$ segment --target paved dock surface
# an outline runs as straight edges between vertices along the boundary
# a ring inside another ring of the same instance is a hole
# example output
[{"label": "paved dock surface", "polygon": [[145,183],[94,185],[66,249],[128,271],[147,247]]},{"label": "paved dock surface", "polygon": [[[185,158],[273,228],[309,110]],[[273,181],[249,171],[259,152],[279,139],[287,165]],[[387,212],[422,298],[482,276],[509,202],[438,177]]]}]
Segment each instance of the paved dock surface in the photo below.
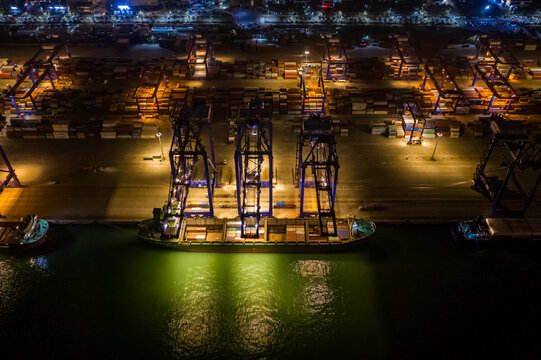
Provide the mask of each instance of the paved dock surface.
[{"label": "paved dock surface", "polygon": [[[44,140],[2,139],[1,143],[9,157],[24,187],[6,189],[0,197],[0,207],[2,214],[10,218],[36,212],[45,219],[80,220],[136,221],[151,217],[153,207],[161,207],[167,199],[170,173],[169,163],[159,161],[160,146],[157,140],[114,140],[94,139]],[[474,138],[468,134],[458,139],[442,138],[436,151],[436,161],[430,160],[435,140],[426,140],[423,146],[407,146],[404,139],[392,139],[370,135],[366,126],[354,125],[348,137],[337,137],[340,167],[336,206],[337,216],[361,215],[377,221],[382,220],[421,222],[441,221],[487,214],[491,205],[487,199],[470,189],[473,172],[487,140]],[[293,201],[298,205],[298,189],[294,187],[292,172],[295,165],[295,136],[288,125],[274,125],[274,155],[278,178],[274,193],[274,201]],[[215,192],[222,196],[215,199],[216,216],[236,217],[236,207],[222,208],[218,204],[236,205],[234,179],[230,185],[224,184]],[[231,166],[235,147],[216,135],[215,144],[218,167]],[[274,217],[293,217],[299,215],[297,209],[275,209]],[[362,203],[383,205],[383,210],[364,212],[357,210]],[[306,194],[306,211],[315,210],[315,195],[309,189]],[[205,201],[204,191],[192,190],[191,202]],[[214,134],[222,134],[225,128],[224,123],[214,123]],[[164,152],[168,152],[170,135],[164,130]],[[90,171],[93,166],[103,168],[98,172]]]}]

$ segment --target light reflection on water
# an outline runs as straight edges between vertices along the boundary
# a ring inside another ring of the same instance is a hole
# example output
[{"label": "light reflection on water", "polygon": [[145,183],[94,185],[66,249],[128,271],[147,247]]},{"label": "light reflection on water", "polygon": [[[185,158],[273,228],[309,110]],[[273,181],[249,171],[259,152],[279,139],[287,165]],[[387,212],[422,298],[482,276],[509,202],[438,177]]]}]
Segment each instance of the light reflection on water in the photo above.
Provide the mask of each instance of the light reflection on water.
[{"label": "light reflection on water", "polygon": [[333,312],[332,306],[336,299],[335,291],[329,285],[330,269],[330,265],[328,261],[318,260],[299,260],[292,264],[292,270],[299,282],[303,287],[299,295],[302,311],[311,314],[326,313],[331,316]]},{"label": "light reflection on water", "polygon": [[214,340],[219,337],[219,318],[218,295],[219,287],[217,283],[215,268],[209,264],[190,267],[185,275],[185,283],[177,282],[178,287],[174,293],[170,310],[166,316],[168,323],[169,346],[174,353],[197,354],[210,351],[216,344]]},{"label": "light reflection on water", "polygon": [[0,324],[7,320],[17,309],[20,300],[24,298],[29,288],[28,283],[34,278],[41,280],[45,277],[50,275],[48,267],[48,260],[43,256],[32,257],[27,260],[11,256],[8,256],[0,260]]},{"label": "light reflection on water", "polygon": [[[220,255],[188,254],[194,258],[186,259],[187,254],[181,254],[174,265],[175,271],[170,309],[164,316],[168,331],[167,347],[174,354],[186,356],[217,354],[224,356],[223,351],[227,350],[231,356],[267,357],[278,349],[324,330],[328,330],[336,316],[336,305],[342,303],[343,292],[331,283],[332,263],[326,260],[302,259],[289,258],[284,264],[284,257],[276,254],[224,254]],[[179,258],[187,260],[183,265]]]},{"label": "light reflection on water", "polygon": [[42,275],[47,276],[51,275],[49,271],[48,259],[43,256],[36,256],[38,257],[33,257],[29,259],[29,263],[31,267],[35,269],[42,274]]},{"label": "light reflection on water", "polygon": [[[71,345],[72,351],[88,346],[103,350],[120,344],[117,352],[135,358],[216,358],[300,358],[307,354],[332,355],[331,346],[351,348],[351,336],[374,339],[374,306],[370,271],[366,271],[366,264],[356,254],[324,255],[296,254],[233,254],[187,253],[151,248],[133,242],[133,232],[99,227],[66,227],[76,233],[76,240],[54,251],[14,257],[0,255],[0,326],[0,334],[10,333],[16,323],[21,334],[32,332],[44,340],[31,351],[40,352],[43,347],[51,350],[57,336]],[[52,333],[46,324],[60,324]],[[364,323],[360,330],[356,325],[360,319]],[[346,329],[357,329],[354,335]]]},{"label": "light reflection on water", "polygon": [[17,300],[18,294],[18,290],[16,284],[16,275],[14,270],[9,261],[10,260],[2,260],[0,263],[0,324],[3,317],[5,317],[13,307]]},{"label": "light reflection on water", "polygon": [[[269,262],[263,261],[255,263],[243,263],[233,266],[234,290],[232,294],[235,310],[233,318],[234,337],[237,350],[247,354],[263,354],[271,348],[277,340],[276,335],[279,324],[276,294],[273,290],[277,285],[276,270]],[[261,261],[269,258],[261,257]]]}]

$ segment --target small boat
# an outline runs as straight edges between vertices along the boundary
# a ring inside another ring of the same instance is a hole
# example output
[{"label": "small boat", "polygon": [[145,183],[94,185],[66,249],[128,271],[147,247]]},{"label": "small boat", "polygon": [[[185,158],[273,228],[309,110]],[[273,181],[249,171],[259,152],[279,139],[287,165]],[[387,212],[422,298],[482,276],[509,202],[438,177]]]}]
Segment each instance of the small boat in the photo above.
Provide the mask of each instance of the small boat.
[{"label": "small boat", "polygon": [[541,219],[535,218],[500,218],[478,217],[474,219],[462,220],[451,228],[452,235],[455,241],[459,242],[466,241],[480,242],[495,241],[524,240],[541,240]]},{"label": "small boat", "polygon": [[[320,223],[316,218],[286,219],[266,218],[260,224],[258,236],[241,238],[241,222],[237,219],[195,218],[185,218],[180,227],[178,236],[162,235],[163,223],[163,219],[150,219],[142,221],[139,228],[138,238],[152,244],[174,248],[178,250],[193,252],[277,252],[282,253],[299,252],[304,253],[345,251],[361,244],[376,231],[375,223],[365,219],[336,219],[336,230],[334,235],[321,234]],[[332,226],[330,222],[327,226]]]},{"label": "small boat", "polygon": [[49,223],[43,219],[39,219],[37,215],[29,215],[22,218],[18,221],[0,221],[0,249],[24,250],[36,247],[46,242],[47,238],[47,234],[49,227]]}]

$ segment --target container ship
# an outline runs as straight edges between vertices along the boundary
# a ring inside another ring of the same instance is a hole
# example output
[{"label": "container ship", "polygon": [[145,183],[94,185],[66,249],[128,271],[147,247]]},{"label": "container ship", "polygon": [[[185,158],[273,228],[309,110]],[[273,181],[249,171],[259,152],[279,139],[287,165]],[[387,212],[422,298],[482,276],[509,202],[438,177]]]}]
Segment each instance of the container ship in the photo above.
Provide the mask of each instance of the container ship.
[{"label": "container ship", "polygon": [[471,242],[505,241],[514,240],[541,240],[541,219],[511,218],[499,218],[479,217],[472,220],[464,220],[453,226],[451,230],[454,240],[460,242],[466,241]]},{"label": "container ship", "polygon": [[[139,229],[138,237],[147,242],[173,248],[184,251],[201,252],[291,252],[334,252],[343,251],[364,243],[367,238],[375,232],[377,226],[372,222],[365,219],[336,219],[336,231],[328,228],[324,229],[323,233],[335,233],[335,235],[323,235],[317,218],[283,219],[269,218],[263,220],[257,232],[257,237],[241,237],[241,221],[237,219],[195,218],[185,218],[180,226],[179,236],[167,236],[162,234],[163,220],[149,219],[141,222]],[[328,226],[333,226],[329,222]]]},{"label": "container ship", "polygon": [[29,215],[22,218],[18,221],[0,221],[0,249],[19,250],[24,250],[36,247],[46,242],[48,237],[47,234],[49,226],[48,222],[42,219],[39,219],[37,215]]}]

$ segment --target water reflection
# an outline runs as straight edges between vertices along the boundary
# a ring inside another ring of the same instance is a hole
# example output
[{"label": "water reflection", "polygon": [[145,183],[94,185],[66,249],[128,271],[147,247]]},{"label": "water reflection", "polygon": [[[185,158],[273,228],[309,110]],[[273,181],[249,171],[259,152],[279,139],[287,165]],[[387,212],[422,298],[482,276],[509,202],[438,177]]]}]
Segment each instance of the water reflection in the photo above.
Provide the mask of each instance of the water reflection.
[{"label": "water reflection", "polygon": [[252,260],[246,263],[236,264],[232,266],[234,291],[232,295],[235,304],[234,321],[234,327],[235,349],[245,354],[261,356],[272,347],[277,340],[276,335],[279,324],[275,290],[277,286],[275,266],[266,262],[271,257],[265,256],[260,256],[249,259],[245,256],[243,260]]},{"label": "water reflection", "polygon": [[169,320],[168,325],[168,332],[171,350],[175,353],[189,355],[199,355],[204,352],[211,351],[216,345],[215,340],[219,338],[219,304],[218,291],[215,268],[209,264],[189,267],[184,283],[176,282],[177,290],[174,294],[170,311],[166,316]]},{"label": "water reflection", "polygon": [[15,303],[16,303],[18,296],[18,288],[17,290],[15,275],[16,277],[15,271],[11,265],[8,260],[0,260],[0,321],[6,316],[8,312],[12,310]]},{"label": "water reflection", "polygon": [[333,305],[336,300],[335,288],[329,286],[330,276],[330,265],[328,261],[318,260],[297,260],[292,266],[294,275],[298,278],[299,282],[302,287],[300,293],[298,294],[301,305],[303,311],[311,314],[324,313],[328,315],[333,315],[334,311]]},{"label": "water reflection", "polygon": [[38,257],[33,257],[29,259],[29,263],[32,268],[36,270],[41,274],[45,276],[49,276],[50,275],[49,270],[48,259],[42,256],[36,256]]},{"label": "water reflection", "polygon": [[244,254],[207,256],[182,257],[183,261],[176,261],[174,273],[168,294],[172,297],[166,306],[169,310],[164,314],[168,335],[168,348],[173,354],[189,357],[240,357],[265,358],[279,351],[286,351],[288,346],[296,346],[297,342],[306,341],[318,333],[330,331],[334,322],[344,317],[338,310],[342,304],[344,295],[340,286],[333,282],[331,261],[304,259],[267,254],[263,255]]}]

